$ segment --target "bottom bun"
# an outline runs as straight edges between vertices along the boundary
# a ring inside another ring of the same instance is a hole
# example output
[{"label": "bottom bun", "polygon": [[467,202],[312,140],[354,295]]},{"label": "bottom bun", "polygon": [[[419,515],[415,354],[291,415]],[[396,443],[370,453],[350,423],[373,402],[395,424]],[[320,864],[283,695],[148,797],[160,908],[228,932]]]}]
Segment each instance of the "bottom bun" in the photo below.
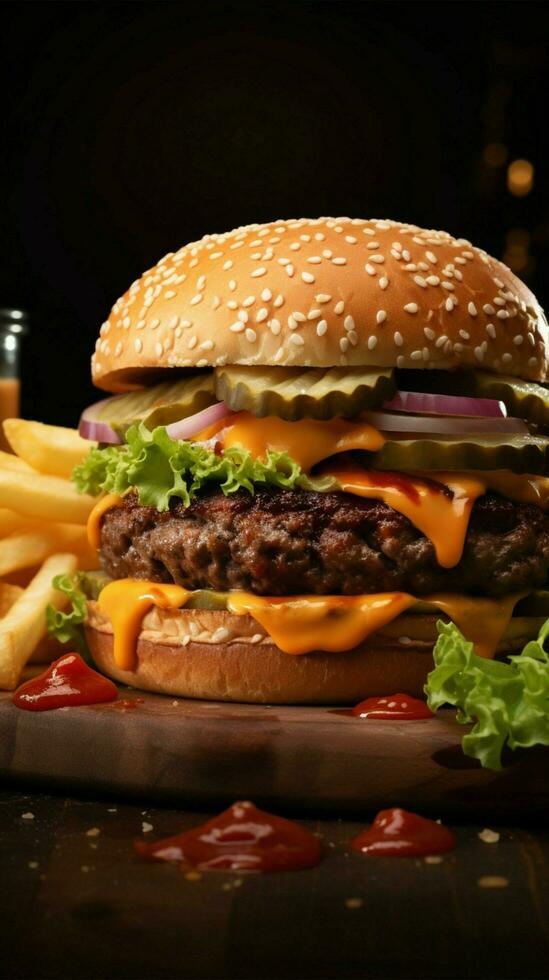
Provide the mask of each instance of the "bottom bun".
[{"label": "bottom bun", "polygon": [[[91,654],[98,668],[117,681],[143,690],[196,699],[276,704],[354,704],[365,697],[402,692],[421,697],[427,675],[433,667],[432,650],[437,635],[436,622],[442,617],[433,615],[403,615],[350,651],[338,653],[316,652],[296,656],[283,653],[251,616],[237,616],[226,611],[198,609],[153,610],[145,616],[137,645],[135,670],[123,670],[114,662],[112,625],[90,600],[86,635]],[[502,653],[521,648],[528,639],[536,636],[543,619],[517,618],[512,621],[499,649]]]}]

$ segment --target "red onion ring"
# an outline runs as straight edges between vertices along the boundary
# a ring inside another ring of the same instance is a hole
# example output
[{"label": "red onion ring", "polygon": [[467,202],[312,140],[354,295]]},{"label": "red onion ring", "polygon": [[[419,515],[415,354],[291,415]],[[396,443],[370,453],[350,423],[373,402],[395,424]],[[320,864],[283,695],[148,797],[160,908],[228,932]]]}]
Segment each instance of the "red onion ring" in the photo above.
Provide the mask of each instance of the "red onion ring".
[{"label": "red onion ring", "polygon": [[87,440],[110,444],[121,444],[123,441],[115,431],[106,423],[96,417],[112,399],[107,398],[93,404],[84,410],[79,421],[79,433],[81,437]]},{"label": "red onion ring", "polygon": [[445,395],[419,392],[397,391],[394,396],[383,404],[383,410],[406,412],[414,414],[454,415],[492,417],[496,418],[506,417],[507,412],[503,402],[490,399]]},{"label": "red onion ring", "polygon": [[449,435],[486,434],[529,434],[529,427],[522,419],[500,417],[496,418],[484,417],[462,417],[455,416],[398,414],[390,412],[363,412],[360,419],[373,426],[383,433],[412,433],[425,435],[432,434]]},{"label": "red onion ring", "polygon": [[218,402],[195,414],[186,418],[173,423],[166,427],[167,434],[174,440],[184,440],[188,439],[222,419],[233,414],[224,402]]}]

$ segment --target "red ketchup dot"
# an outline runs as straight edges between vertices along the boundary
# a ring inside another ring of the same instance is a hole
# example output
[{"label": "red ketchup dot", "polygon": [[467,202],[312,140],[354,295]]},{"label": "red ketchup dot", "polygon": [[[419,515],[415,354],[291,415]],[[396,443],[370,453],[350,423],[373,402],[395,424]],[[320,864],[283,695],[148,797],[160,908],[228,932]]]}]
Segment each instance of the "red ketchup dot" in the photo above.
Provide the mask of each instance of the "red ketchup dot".
[{"label": "red ketchup dot", "polygon": [[352,711],[353,715],[365,719],[370,718],[378,720],[414,720],[434,718],[434,714],[428,707],[425,701],[420,700],[405,694],[398,694],[368,698],[355,706]]},{"label": "red ketchup dot", "polygon": [[182,862],[184,871],[190,867],[203,871],[241,872],[245,871],[264,872],[295,870],[312,867],[320,861],[322,849],[318,838],[305,828],[293,822],[258,809],[251,802],[237,802],[219,815],[199,826],[183,833],[155,842],[135,841],[135,848],[141,856],[150,859]]},{"label": "red ketchup dot", "polygon": [[13,703],[19,708],[32,711],[42,711],[65,707],[107,702],[117,700],[118,690],[114,683],[86,665],[82,658],[77,653],[68,653],[53,662],[45,672],[21,685],[13,694]]},{"label": "red ketchup dot", "polygon": [[368,855],[393,857],[398,856],[423,856],[447,852],[455,847],[456,839],[448,829],[436,822],[400,808],[393,808],[378,812],[370,828],[360,834],[351,841],[351,848]]}]

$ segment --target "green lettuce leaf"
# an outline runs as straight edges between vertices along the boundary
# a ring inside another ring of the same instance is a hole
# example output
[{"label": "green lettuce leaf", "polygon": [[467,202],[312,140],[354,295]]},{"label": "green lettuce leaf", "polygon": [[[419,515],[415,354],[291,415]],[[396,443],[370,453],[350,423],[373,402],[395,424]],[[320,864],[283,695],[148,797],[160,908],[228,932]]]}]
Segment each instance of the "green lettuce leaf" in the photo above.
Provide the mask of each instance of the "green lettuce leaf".
[{"label": "green lettuce leaf", "polygon": [[473,729],[462,739],[462,747],[465,754],[480,761],[483,767],[498,770],[502,768],[501,754],[505,745],[512,749],[531,747],[538,744],[549,745],[549,656],[543,646],[549,634],[549,619],[542,628],[536,641],[529,642],[520,654],[508,657],[508,662],[485,659],[476,655],[472,644],[466,640],[454,624],[437,623],[439,636],[433,652],[435,668],[428,676],[425,690],[429,707],[435,711],[446,703],[457,707],[457,720],[462,724],[473,724]]},{"label": "green lettuce leaf", "polygon": [[69,600],[68,611],[58,610],[51,603],[46,610],[46,624],[48,632],[64,644],[70,644],[71,648],[88,658],[88,650],[83,627],[87,614],[86,597],[80,586],[79,574],[61,574],[54,577],[52,581],[53,586],[67,596]]},{"label": "green lettuce leaf", "polygon": [[256,484],[282,488],[298,488],[324,491],[337,485],[333,477],[318,478],[305,476],[299,465],[288,453],[269,450],[265,459],[254,459],[249,452],[233,447],[218,455],[210,448],[187,441],[173,441],[161,425],[151,431],[143,423],[133,426],[126,432],[126,445],[92,449],[82,464],[74,468],[72,479],[80,492],[96,495],[103,491],[121,494],[135,487],[141,504],[154,506],[158,511],[167,511],[172,498],[179,498],[187,507],[198,491],[217,484],[225,495],[244,489],[253,494]]}]

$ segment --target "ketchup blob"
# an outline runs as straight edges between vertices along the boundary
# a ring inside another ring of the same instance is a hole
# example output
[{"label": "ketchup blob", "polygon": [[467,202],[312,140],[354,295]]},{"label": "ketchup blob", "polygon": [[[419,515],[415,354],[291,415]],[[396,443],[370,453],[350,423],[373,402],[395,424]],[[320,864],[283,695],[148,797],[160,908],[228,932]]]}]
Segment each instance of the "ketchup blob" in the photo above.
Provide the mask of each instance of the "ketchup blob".
[{"label": "ketchup blob", "polygon": [[396,695],[369,698],[356,705],[352,710],[352,714],[361,718],[370,718],[378,720],[416,720],[436,717],[428,707],[426,702],[412,697],[406,694],[394,694]]},{"label": "ketchup blob", "polygon": [[258,809],[250,802],[238,802],[204,824],[175,836],[152,843],[137,840],[134,845],[139,854],[145,858],[169,861],[181,861],[185,871],[190,866],[200,871],[246,872],[270,872],[302,869],[312,867],[320,861],[322,848],[318,838],[305,828],[293,822]]},{"label": "ketchup blob", "polygon": [[45,672],[21,685],[13,694],[13,703],[19,708],[32,711],[42,711],[64,707],[99,703],[113,701],[118,698],[118,690],[114,683],[89,667],[77,653],[68,653],[54,661]]},{"label": "ketchup blob", "polygon": [[354,838],[351,843],[352,848],[365,854],[379,856],[423,856],[441,853],[454,849],[457,840],[450,831],[436,822],[400,808],[393,808],[381,811],[377,814],[371,827]]}]

